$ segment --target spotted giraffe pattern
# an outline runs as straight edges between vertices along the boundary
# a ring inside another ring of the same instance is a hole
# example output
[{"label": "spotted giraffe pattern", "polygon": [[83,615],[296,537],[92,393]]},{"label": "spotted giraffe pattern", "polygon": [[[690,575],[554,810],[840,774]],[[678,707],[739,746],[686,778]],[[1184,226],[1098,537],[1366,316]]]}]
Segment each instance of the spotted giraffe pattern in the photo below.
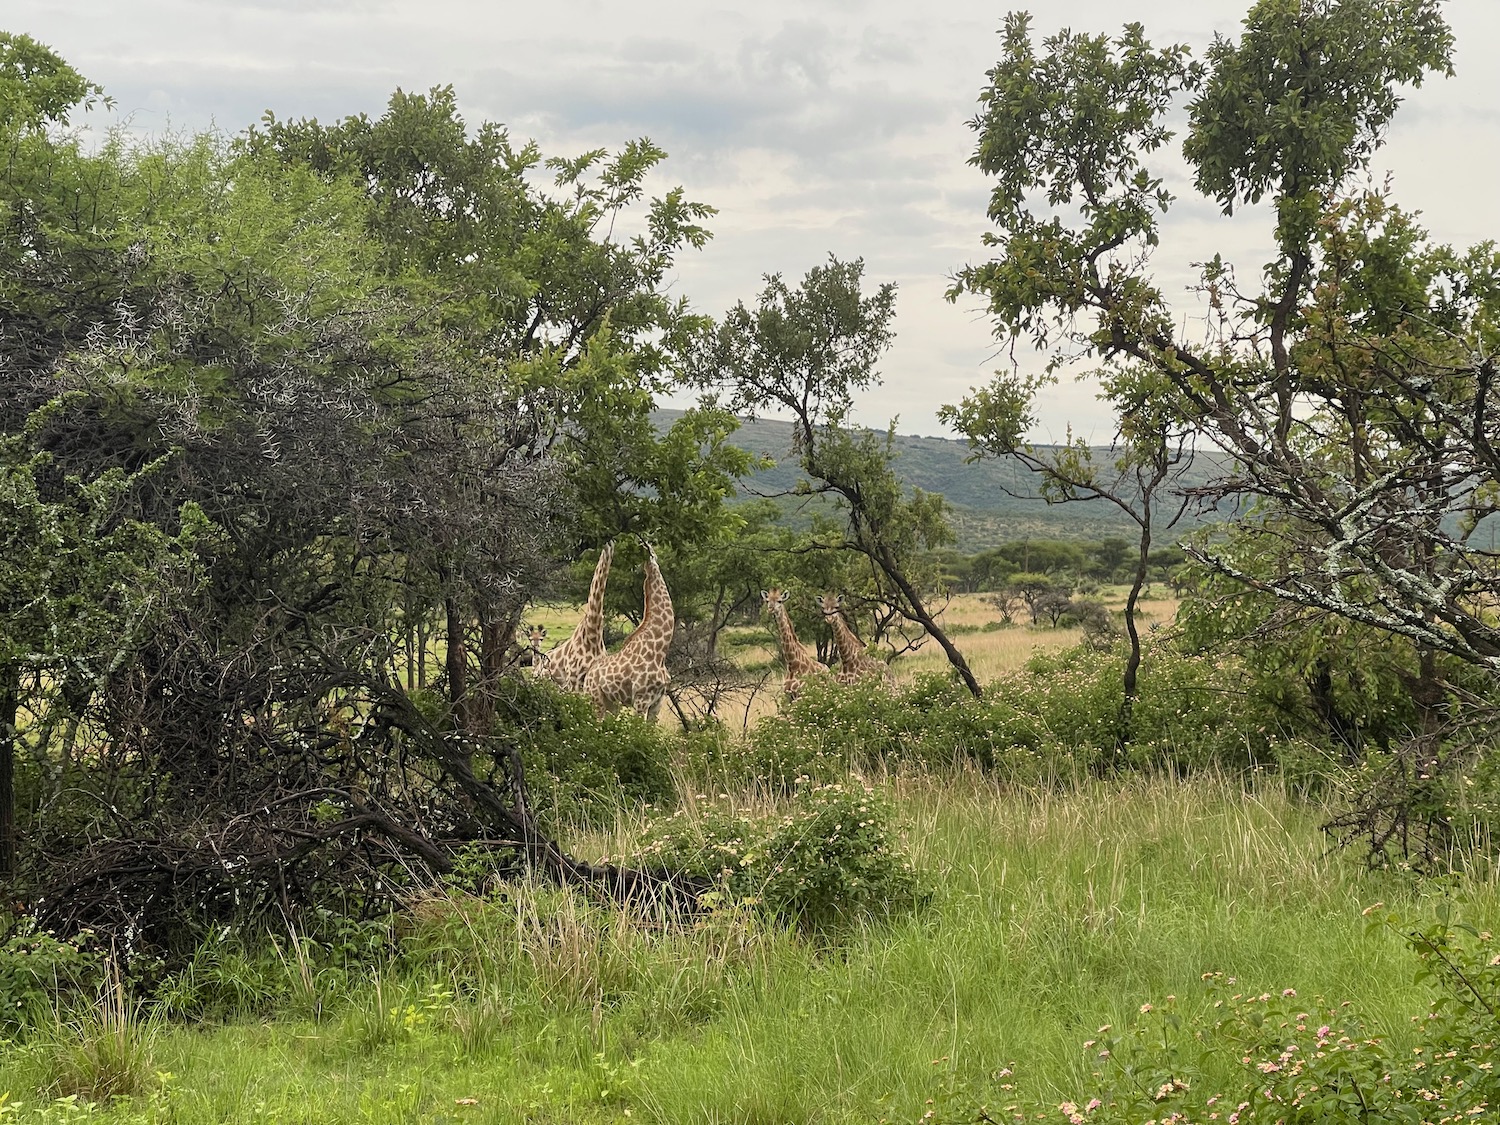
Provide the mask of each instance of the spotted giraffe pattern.
[{"label": "spotted giraffe pattern", "polygon": [[654,721],[670,679],[666,666],[666,657],[674,634],[675,618],[672,603],[653,548],[647,543],[644,589],[644,610],[641,622],[617,652],[600,657],[588,670],[585,686],[594,703],[596,711],[602,715],[627,705]]},{"label": "spotted giraffe pattern", "polygon": [[808,676],[828,670],[828,666],[819,661],[798,641],[785,605],[788,595],[783,591],[775,588],[761,592],[764,602],[775,623],[782,655],[787,671],[783,689],[788,698],[794,699],[800,691],[803,680]]},{"label": "spotted giraffe pattern", "polygon": [[842,595],[824,593],[818,597],[819,608],[825,620],[831,627],[840,658],[841,668],[837,678],[840,684],[851,684],[864,679],[885,678],[888,670],[885,664],[871,656],[847,623],[841,611]]},{"label": "spotted giraffe pattern", "polygon": [[605,654],[603,599],[615,546],[612,542],[605,546],[596,565],[583,615],[579,624],[568,638],[547,654],[535,673],[550,680],[568,692],[585,693],[585,680],[589,667]]},{"label": "spotted giraffe pattern", "polygon": [[528,640],[527,650],[530,654],[530,669],[532,674],[539,676],[544,675],[544,670],[548,661],[548,656],[541,651],[541,646],[547,635],[546,628],[538,625],[529,627],[527,632]]}]

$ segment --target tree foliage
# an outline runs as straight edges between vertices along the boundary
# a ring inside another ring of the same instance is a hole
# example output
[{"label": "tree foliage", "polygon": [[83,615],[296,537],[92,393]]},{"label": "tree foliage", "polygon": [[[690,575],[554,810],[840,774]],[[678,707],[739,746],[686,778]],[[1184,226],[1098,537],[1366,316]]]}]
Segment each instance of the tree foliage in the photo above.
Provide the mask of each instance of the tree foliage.
[{"label": "tree foliage", "polygon": [[876,364],[893,339],[895,285],[886,282],[867,296],[862,289],[863,262],[830,259],[827,265],[814,267],[794,289],[778,275],[769,276],[753,311],[740,302],[702,342],[694,370],[700,386],[724,392],[726,406],[737,412],[783,411],[792,418],[794,450],[808,479],[802,489],[834,497],[846,519],[842,545],[864,556],[875,570],[891,606],[936,639],[972,693],[981,693],[973,674],[926,604],[923,569],[933,565],[924,553],[951,540],[941,496],[916,490],[906,493],[891,468],[894,428],[882,435],[849,424],[855,394],[876,383]]},{"label": "tree foliage", "polygon": [[[961,272],[956,290],[985,295],[1002,334],[1058,344],[1054,357],[1082,353],[1151,373],[1159,400],[1236,466],[1213,491],[1271,504],[1303,530],[1300,566],[1256,579],[1223,552],[1201,551],[1208,563],[1288,599],[1400,634],[1421,646],[1500,669],[1500,635],[1481,607],[1495,582],[1495,558],[1470,532],[1494,508],[1493,330],[1496,257],[1487,244],[1465,254],[1427,245],[1419,229],[1378,191],[1349,192],[1352,177],[1365,169],[1399,100],[1395,87],[1447,69],[1452,40],[1433,0],[1264,0],[1252,8],[1239,41],[1217,40],[1204,65],[1189,63],[1185,48],[1152,49],[1134,24],[1119,38],[1056,36],[1035,55],[1024,16],[1008,20],[1005,55],[984,95],[975,164],[998,178],[989,212],[1001,231],[989,238],[1004,254]],[[1200,343],[1180,337],[1147,269],[1161,214],[1173,201],[1146,162],[1171,137],[1162,122],[1175,94],[1192,92],[1185,152],[1198,188],[1226,207],[1269,194],[1276,210],[1279,256],[1266,267],[1263,292],[1241,293],[1230,267],[1216,256],[1203,270],[1210,329]],[[1003,375],[970,413],[977,437],[1012,441],[1023,431],[1035,381]],[[1130,111],[1095,117],[1089,107],[1120,98]]]},{"label": "tree foliage", "polygon": [[[487,124],[471,140],[447,90],[396,96],[380,121],[277,123],[233,141],[212,135],[134,145],[117,136],[96,152],[23,122],[0,182],[0,406],[9,536],[33,546],[7,555],[7,587],[32,595],[6,604],[4,659],[28,765],[21,885],[45,918],[133,927],[145,941],[185,940],[217,918],[340,898],[350,911],[377,909],[417,873],[447,871],[457,848],[472,840],[560,875],[637,880],[574,863],[535,827],[512,729],[524,719],[502,681],[520,612],[581,543],[637,525],[706,537],[736,525],[722,504],[744,455],[723,445],[730,421],[697,411],[660,441],[649,425],[652,391],[670,378],[667,347],[685,312],[661,291],[674,252],[702,243],[705,209],[674,193],[645,205],[640,235],[617,239],[643,197],[643,176],[663,155],[646,141],[553,164],[552,190],[533,182],[540,155]],[[92,751],[55,769],[53,735],[63,715],[82,716]],[[90,659],[44,641],[82,601],[70,638]],[[432,636],[442,636],[439,694],[423,690]]]},{"label": "tree foliage", "polygon": [[[1242,517],[1189,545],[1199,563],[1240,585],[1303,611],[1268,618],[1287,623],[1325,616],[1347,624],[1325,635],[1369,629],[1396,638],[1412,653],[1405,688],[1417,712],[1415,777],[1423,774],[1457,686],[1443,672],[1448,659],[1476,669],[1492,691],[1500,665],[1500,631],[1492,610],[1500,590],[1500,556],[1478,528],[1498,510],[1500,417],[1493,407],[1499,257],[1489,242],[1465,251],[1434,245],[1384,188],[1361,183],[1406,87],[1449,71],[1453,41],[1436,0],[1258,0],[1237,39],[1219,37],[1199,63],[1181,46],[1153,48],[1134,24],[1116,39],[1058,34],[1034,49],[1024,15],[1007,20],[1004,55],[983,94],[974,164],[996,179],[990,208],[996,257],[962,270],[952,292],[984,296],[1001,335],[1047,348],[1053,366],[1088,357],[1103,365],[1105,393],[1119,406],[1123,437],[1146,411],[1224,457],[1225,470],[1195,498],[1229,507]],[[1149,270],[1163,215],[1175,204],[1160,167],[1168,112],[1186,97],[1188,129],[1181,147],[1197,191],[1226,211],[1264,200],[1273,211],[1276,255],[1251,287],[1217,254],[1201,267],[1201,334],[1179,327]],[[1047,376],[1003,374],[952,416],[984,448],[1015,449],[1022,444],[1035,391]],[[1119,393],[1122,382],[1149,388],[1143,400]]]}]

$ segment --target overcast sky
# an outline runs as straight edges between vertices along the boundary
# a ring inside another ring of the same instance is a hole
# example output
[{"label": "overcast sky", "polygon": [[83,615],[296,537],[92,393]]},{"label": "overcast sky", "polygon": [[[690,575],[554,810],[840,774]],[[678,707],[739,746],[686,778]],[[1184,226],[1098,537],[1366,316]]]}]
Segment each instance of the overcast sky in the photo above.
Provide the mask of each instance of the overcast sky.
[{"label": "overcast sky", "polygon": [[[457,0],[5,0],[0,29],[31,34],[105,88],[136,129],[244,129],[269,108],[281,117],[379,116],[391,92],[452,84],[470,125],[488,118],[560,155],[648,136],[670,152],[657,186],[684,185],[690,197],[718,207],[712,242],[681,260],[674,285],[699,308],[716,315],[739,299],[753,300],[767,272],[796,279],[830,254],[865,258],[867,281],[898,283],[897,343],[882,366],[884,385],[859,402],[859,420],[882,426],[898,415],[903,433],[939,434],[936,408],[956,401],[1005,361],[973,301],[950,304],[942,296],[954,269],[981,257],[987,182],[966,163],[974,142],[971,119],[1007,7],[960,1],[922,6],[906,0],[770,0],[738,5],[572,0],[532,3]],[[1421,210],[1435,239],[1465,244],[1496,236],[1500,119],[1500,0],[1449,0],[1446,13],[1457,36],[1456,76],[1412,91],[1374,167],[1393,174],[1398,201]],[[1153,42],[1183,41],[1200,50],[1216,32],[1235,36],[1249,0],[1053,0],[1033,5],[1036,30],[1117,31],[1127,20],[1141,20]],[[1184,293],[1194,263],[1221,251],[1252,278],[1269,252],[1264,215],[1222,220],[1209,205],[1180,206],[1167,223],[1155,273],[1169,296]],[[1060,436],[1066,424],[1102,443],[1113,430],[1090,387],[1068,383],[1044,397],[1038,439]]]}]

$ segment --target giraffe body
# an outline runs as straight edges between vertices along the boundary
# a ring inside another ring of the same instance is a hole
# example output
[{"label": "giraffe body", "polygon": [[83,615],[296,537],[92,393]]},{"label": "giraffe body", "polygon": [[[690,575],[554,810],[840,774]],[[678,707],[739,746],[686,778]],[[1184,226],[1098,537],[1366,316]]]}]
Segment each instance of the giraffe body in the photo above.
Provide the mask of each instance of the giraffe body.
[{"label": "giraffe body", "polygon": [[628,706],[654,721],[670,679],[665,661],[675,628],[675,616],[669,592],[660,571],[654,550],[647,544],[644,590],[644,610],[641,622],[617,652],[599,657],[587,671],[585,688],[600,715]]},{"label": "giraffe body", "polygon": [[841,610],[842,595],[824,594],[818,598],[821,613],[832,628],[836,646],[840,656],[841,669],[838,675],[838,683],[849,684],[866,679],[886,679],[889,670],[886,664],[870,656],[865,647],[846,622]]},{"label": "giraffe body", "polygon": [[776,625],[779,644],[787,672],[784,684],[784,691],[788,698],[794,699],[799,692],[803,681],[807,676],[828,670],[828,666],[821,662],[798,641],[785,606],[787,594],[779,588],[761,592],[764,602]]},{"label": "giraffe body", "polygon": [[551,680],[564,690],[577,693],[585,692],[585,680],[589,667],[605,654],[603,598],[614,551],[614,542],[605,545],[596,565],[582,619],[572,634],[548,654],[540,654],[533,637],[533,650],[545,658],[534,666],[535,674]]}]

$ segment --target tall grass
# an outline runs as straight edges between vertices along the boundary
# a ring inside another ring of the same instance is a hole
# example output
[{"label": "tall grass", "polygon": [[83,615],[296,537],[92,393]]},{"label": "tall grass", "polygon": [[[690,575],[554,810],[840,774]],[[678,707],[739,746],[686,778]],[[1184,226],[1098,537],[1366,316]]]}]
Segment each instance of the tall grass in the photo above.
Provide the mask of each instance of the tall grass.
[{"label": "tall grass", "polygon": [[[290,989],[280,1017],[156,1032],[149,1045],[155,1067],[175,1073],[166,1110],[174,1122],[624,1121],[763,1122],[915,1121],[945,1088],[994,1088],[996,1071],[1009,1067],[1015,1096],[1041,1101],[1080,1087],[1091,1067],[1082,1045],[1103,1024],[1120,1025],[1142,1005],[1174,995],[1185,1016],[1211,1003],[1201,974],[1224,971],[1254,990],[1295,988],[1302,996],[1354,1001],[1369,1024],[1399,1043],[1430,998],[1401,942],[1387,931],[1368,931],[1360,909],[1378,899],[1415,918],[1433,910],[1437,895],[1462,895],[1469,920],[1492,927],[1500,916],[1495,879],[1474,875],[1441,891],[1363,869],[1356,858],[1331,851],[1317,829],[1318,813],[1295,804],[1274,779],[1141,778],[1068,790],[1001,790],[979,775],[900,774],[880,780],[904,817],[906,845],[934,894],[922,912],[862,927],[833,944],[729,913],[686,927],[542,886],[520,885],[488,898],[441,894],[413,904],[403,923],[402,955],[348,988],[318,1022]],[[0,1090],[33,1097],[37,1074],[30,1055],[14,1047],[0,1052]],[[634,814],[578,842],[580,851],[621,854],[642,828]],[[775,809],[777,796],[693,793],[687,805]],[[97,1105],[99,1120],[146,1120],[139,1098]],[[284,971],[305,976],[293,957]]]}]

